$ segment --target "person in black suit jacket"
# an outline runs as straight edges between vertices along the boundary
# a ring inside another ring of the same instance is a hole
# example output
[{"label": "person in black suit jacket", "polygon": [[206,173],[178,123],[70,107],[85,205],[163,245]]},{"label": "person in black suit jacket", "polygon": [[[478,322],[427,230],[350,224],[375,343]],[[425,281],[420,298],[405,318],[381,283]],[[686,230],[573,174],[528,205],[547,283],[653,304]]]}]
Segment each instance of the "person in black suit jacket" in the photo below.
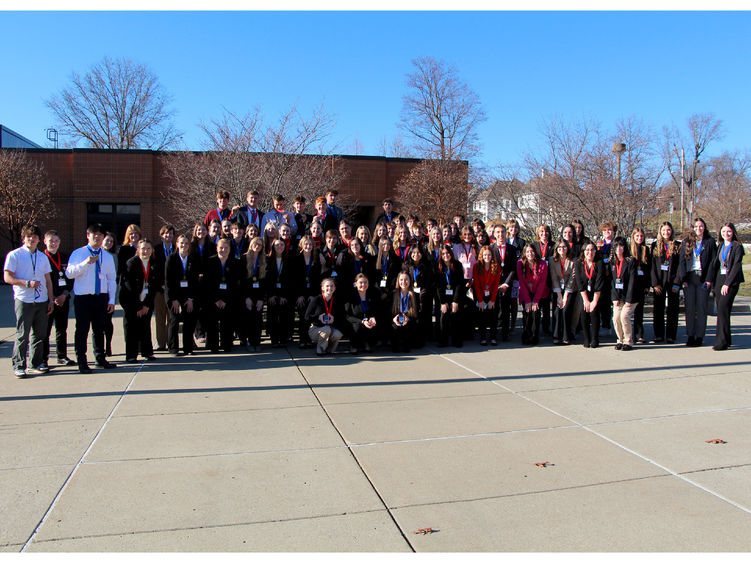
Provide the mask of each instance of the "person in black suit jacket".
[{"label": "person in black suit jacket", "polygon": [[190,244],[187,236],[181,234],[177,240],[178,253],[173,253],[167,258],[165,276],[165,293],[169,314],[168,339],[168,349],[171,355],[179,355],[179,322],[183,321],[183,354],[194,354],[194,346],[193,335],[199,310],[198,299],[201,268],[200,258],[190,252]]},{"label": "person in black suit jacket", "polygon": [[581,302],[578,308],[581,312],[581,321],[585,340],[583,346],[587,348],[595,348],[599,347],[600,309],[600,299],[610,300],[610,287],[606,287],[604,272],[605,264],[600,260],[596,260],[597,248],[593,242],[584,243],[580,258],[576,261],[574,278]]},{"label": "person in black suit jacket", "polygon": [[154,303],[155,295],[164,282],[157,262],[153,257],[153,248],[149,239],[145,238],[139,241],[136,255],[128,260],[125,270],[121,276],[122,283],[120,293],[120,303],[124,312],[123,329],[124,327],[126,361],[133,363],[137,361],[138,351],[146,360],[154,360],[151,336],[151,316],[154,309]]},{"label": "person in black suit jacket", "polygon": [[374,289],[369,288],[369,280],[366,274],[360,273],[355,276],[354,289],[349,291],[344,306],[344,310],[347,322],[344,326],[345,330],[350,339],[350,353],[357,353],[363,349],[367,352],[371,352],[375,348],[377,340],[377,334],[376,330],[377,322],[375,315],[380,304],[380,297],[378,292]]},{"label": "person in black suit jacket", "polygon": [[496,260],[501,268],[501,279],[498,296],[495,302],[500,303],[500,316],[499,323],[501,331],[501,341],[508,341],[512,322],[512,308],[514,301],[512,297],[512,290],[516,276],[516,264],[519,258],[517,247],[509,243],[506,237],[506,227],[500,223],[493,230],[495,242],[490,246]]},{"label": "person in black suit jacket", "polygon": [[220,345],[225,352],[231,352],[234,332],[233,318],[238,310],[241,296],[241,286],[245,277],[245,265],[240,261],[230,257],[230,242],[226,239],[220,239],[217,244],[217,255],[209,257],[204,276],[203,290],[204,294],[203,300],[206,304],[207,322],[207,347],[214,353],[219,353]]},{"label": "person in black suit jacket", "polygon": [[154,316],[156,327],[157,350],[166,350],[167,340],[167,334],[168,316],[163,284],[166,261],[167,257],[175,251],[174,243],[175,231],[173,225],[165,224],[160,229],[160,233],[161,242],[154,247],[153,256],[162,284],[157,290],[154,300]]},{"label": "person in black suit jacket", "polygon": [[280,239],[276,239],[272,244],[272,248],[266,259],[266,275],[265,279],[267,300],[267,325],[272,347],[285,346],[289,341],[291,334],[293,282],[291,263],[288,258],[288,253],[284,242]]},{"label": "person in black suit jacket", "polygon": [[652,246],[651,283],[654,293],[653,327],[655,335],[654,342],[659,343],[666,341],[672,344],[676,340],[679,315],[680,284],[679,273],[679,264],[680,242],[673,239],[673,227],[671,223],[666,221],[661,224],[657,239]]},{"label": "person in black suit jacket", "polygon": [[248,191],[246,197],[246,201],[247,205],[243,206],[234,206],[229,220],[238,222],[246,230],[249,224],[255,224],[260,229],[264,213],[257,208],[257,204],[259,197],[259,192],[255,189]]},{"label": "person in black suit jacket", "polygon": [[722,227],[720,232],[722,240],[720,247],[710,268],[708,279],[712,279],[717,307],[717,323],[715,343],[713,349],[718,351],[727,349],[731,344],[730,316],[734,299],[739,289],[740,284],[745,281],[742,265],[743,257],[745,253],[742,245],[738,242],[736,230],[733,223],[725,223]]},{"label": "person in black suit jacket", "polygon": [[684,238],[680,252],[679,275],[683,285],[685,305],[686,330],[688,338],[686,345],[692,347],[701,346],[705,332],[710,292],[713,280],[708,277],[709,268],[715,258],[717,251],[715,240],[710,236],[705,221],[701,218],[695,218],[693,225],[693,230]]}]

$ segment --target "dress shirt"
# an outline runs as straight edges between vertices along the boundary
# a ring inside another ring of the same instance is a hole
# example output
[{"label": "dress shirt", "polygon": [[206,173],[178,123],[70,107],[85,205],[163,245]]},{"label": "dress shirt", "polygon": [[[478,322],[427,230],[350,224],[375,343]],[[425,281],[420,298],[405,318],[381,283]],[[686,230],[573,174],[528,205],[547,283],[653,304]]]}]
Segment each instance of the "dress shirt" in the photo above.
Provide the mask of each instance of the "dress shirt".
[{"label": "dress shirt", "polygon": [[[77,295],[95,295],[96,263],[88,263],[88,258],[92,255],[87,245],[75,250],[70,256],[66,270],[66,277],[74,280],[73,293]],[[101,268],[102,281],[100,291],[108,294],[108,304],[115,305],[116,281],[116,271],[113,256],[108,252],[100,249],[99,259]]]}]

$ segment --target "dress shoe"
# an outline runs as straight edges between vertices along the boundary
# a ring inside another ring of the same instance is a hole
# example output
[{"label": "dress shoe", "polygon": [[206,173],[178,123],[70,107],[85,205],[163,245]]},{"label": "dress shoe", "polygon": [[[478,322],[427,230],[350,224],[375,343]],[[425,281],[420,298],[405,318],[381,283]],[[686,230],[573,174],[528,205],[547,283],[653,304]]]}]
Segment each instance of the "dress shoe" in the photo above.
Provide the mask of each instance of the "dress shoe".
[{"label": "dress shoe", "polygon": [[106,360],[99,362],[96,363],[96,366],[105,369],[114,369],[118,366],[117,365]]},{"label": "dress shoe", "polygon": [[87,365],[85,364],[81,364],[83,365],[79,365],[79,372],[82,374],[92,374],[93,370]]},{"label": "dress shoe", "polygon": [[627,345],[623,345],[622,350],[625,351],[629,351],[633,350],[633,347],[631,345],[625,344]]}]

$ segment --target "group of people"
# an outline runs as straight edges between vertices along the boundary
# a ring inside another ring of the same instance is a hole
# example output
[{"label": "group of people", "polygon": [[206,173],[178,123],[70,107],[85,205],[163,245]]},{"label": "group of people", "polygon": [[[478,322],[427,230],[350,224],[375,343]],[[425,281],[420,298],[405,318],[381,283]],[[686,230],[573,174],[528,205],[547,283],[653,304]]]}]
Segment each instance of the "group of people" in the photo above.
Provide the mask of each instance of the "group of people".
[{"label": "group of people", "polygon": [[[627,241],[610,221],[602,224],[596,241],[586,237],[581,220],[564,226],[555,238],[548,225],[538,226],[533,243],[522,240],[518,221],[485,225],[478,218],[466,225],[461,214],[449,222],[399,215],[387,198],[373,228],[351,223],[336,202],[336,189],[315,200],[316,215],[306,214],[304,197],[296,197],[289,212],[282,195],[273,196],[273,209],[265,213],[258,209],[259,192],[250,190],[243,205],[230,208],[228,192],[219,191],[214,207],[188,233],[177,236],[172,225],[163,225],[155,244],[134,224],[128,226],[121,245],[98,223],[86,229],[87,245],[64,255],[57,231],[45,232],[43,252],[38,247],[43,236],[33,224],[22,230],[23,245],[6,255],[4,280],[13,286],[18,327],[12,363],[16,377],[47,372],[50,352],[49,339],[54,325],[58,365],[77,365],[82,374],[92,372],[87,360],[87,341],[91,329],[96,365],[109,370],[116,295],[122,307],[126,361],[155,360],[151,317],[155,320],[157,349],[176,355],[196,353],[197,342],[212,352],[231,351],[235,344],[258,351],[264,326],[273,347],[286,346],[296,337],[300,348],[315,348],[317,355],[332,354],[345,336],[352,354],[386,345],[398,352],[422,347],[429,341],[458,347],[477,334],[481,346],[495,346],[513,333],[519,308],[522,312],[521,343],[535,346],[543,334],[559,345],[572,344],[582,332],[584,348],[598,348],[601,332],[615,328],[616,349],[626,351],[645,341],[644,308],[646,294],[654,293],[654,342],[674,343],[677,339],[679,294],[682,289],[685,298],[687,346],[703,345],[711,290],[717,303],[716,351],[731,346],[730,312],[742,278],[743,247],[731,222],[721,226],[719,244],[711,237],[704,221],[698,217],[682,241],[675,240],[672,224],[663,222],[651,247],[646,244],[646,232],[637,226]],[[75,361],[67,357],[67,324],[70,298],[75,298]],[[30,341],[30,368],[25,362]]]}]

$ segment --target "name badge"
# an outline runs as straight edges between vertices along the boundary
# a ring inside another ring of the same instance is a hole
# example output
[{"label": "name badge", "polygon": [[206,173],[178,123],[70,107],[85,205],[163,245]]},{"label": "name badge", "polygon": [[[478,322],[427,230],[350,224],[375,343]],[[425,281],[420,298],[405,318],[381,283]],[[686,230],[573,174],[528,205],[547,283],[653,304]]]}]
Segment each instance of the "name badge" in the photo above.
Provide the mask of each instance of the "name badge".
[{"label": "name badge", "polygon": [[445,295],[446,294],[448,296],[452,296],[454,292],[453,291],[452,289],[446,289]]},{"label": "name badge", "polygon": [[282,285],[280,282],[277,282],[276,284],[276,288],[281,289]]},{"label": "name badge", "polygon": [[620,290],[624,289],[624,284],[621,282],[616,282],[615,285],[615,289],[620,289]]},{"label": "name badge", "polygon": [[725,275],[727,275],[727,268],[725,267],[721,267],[720,270],[720,274]]},{"label": "name badge", "polygon": [[310,288],[310,283],[308,280],[306,283],[306,288]]},{"label": "name badge", "polygon": [[140,301],[144,301],[148,292],[145,288],[141,293],[139,297]]},{"label": "name badge", "polygon": [[643,270],[639,269],[637,272],[637,273],[639,276],[643,276],[644,274]]},{"label": "name badge", "polygon": [[331,276],[332,278],[337,276],[338,275],[336,271],[337,270],[333,270],[331,274]]},{"label": "name badge", "polygon": [[180,287],[183,288],[187,288],[188,286],[188,281],[186,280],[181,280],[180,283]]},{"label": "name badge", "polygon": [[382,279],[380,282],[380,287],[385,288],[387,284],[387,283],[386,279]]},{"label": "name badge", "polygon": [[421,288],[418,286],[414,286],[414,288],[413,289],[416,294],[420,294]]},{"label": "name badge", "polygon": [[609,261],[608,257],[604,257],[603,260],[603,262],[607,264]]},{"label": "name badge", "polygon": [[561,280],[560,286],[561,290],[564,290],[565,288],[565,281],[563,280]]},{"label": "name badge", "polygon": [[664,271],[669,271],[669,265],[667,264],[662,264],[661,266],[661,270]]},{"label": "name badge", "polygon": [[61,278],[58,281],[59,288],[60,287],[66,287],[67,284],[65,279]]},{"label": "name badge", "polygon": [[587,286],[587,290],[588,292],[592,292],[592,288],[591,284],[588,284]]},{"label": "name badge", "polygon": [[227,290],[227,284],[225,283],[220,283],[219,285],[219,289],[222,290]]},{"label": "name badge", "polygon": [[259,282],[253,282],[252,284],[252,288],[257,289],[261,286],[260,285]]}]

